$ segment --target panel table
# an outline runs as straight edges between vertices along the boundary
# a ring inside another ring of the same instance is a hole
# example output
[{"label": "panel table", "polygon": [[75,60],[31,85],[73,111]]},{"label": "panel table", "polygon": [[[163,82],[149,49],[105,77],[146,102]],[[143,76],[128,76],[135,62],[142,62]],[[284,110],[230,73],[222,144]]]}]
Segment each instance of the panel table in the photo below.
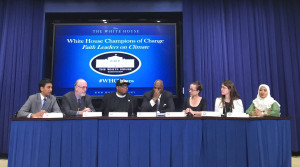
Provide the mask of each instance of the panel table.
[{"label": "panel table", "polygon": [[49,119],[22,119],[12,118],[9,152],[8,166],[12,167],[16,167],[20,166],[25,167],[41,166],[68,167],[90,167],[97,166],[106,167],[129,166],[144,167],[151,166],[156,167],[160,166],[164,167],[168,166],[189,167],[195,166],[200,167],[216,167],[223,166],[242,167],[246,166],[253,167],[283,166],[287,167],[291,166],[291,142],[290,121],[290,117],[272,118],[206,118],[202,117],[182,118],[138,118],[134,117],[124,118],[111,118],[107,117],[89,118],[75,117],[77,118]]}]

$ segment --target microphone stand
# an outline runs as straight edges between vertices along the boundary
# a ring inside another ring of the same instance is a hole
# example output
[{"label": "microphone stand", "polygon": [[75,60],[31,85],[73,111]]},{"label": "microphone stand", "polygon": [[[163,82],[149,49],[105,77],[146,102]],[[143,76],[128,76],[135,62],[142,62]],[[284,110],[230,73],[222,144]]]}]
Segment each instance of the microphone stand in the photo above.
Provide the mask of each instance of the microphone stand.
[{"label": "microphone stand", "polygon": [[130,102],[131,110],[129,116],[131,117],[135,116],[133,109],[133,106],[132,99],[128,99],[129,104]]}]

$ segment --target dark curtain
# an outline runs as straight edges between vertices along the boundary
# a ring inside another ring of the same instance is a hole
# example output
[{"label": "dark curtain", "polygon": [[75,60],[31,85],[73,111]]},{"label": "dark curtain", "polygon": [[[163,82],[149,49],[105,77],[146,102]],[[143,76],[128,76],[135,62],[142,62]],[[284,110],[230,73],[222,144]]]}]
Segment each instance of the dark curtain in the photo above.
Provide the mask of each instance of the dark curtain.
[{"label": "dark curtain", "polygon": [[259,84],[265,83],[269,85],[271,90],[271,94],[281,105],[281,110],[282,116],[288,116],[292,117],[291,123],[292,141],[292,151],[300,151],[298,133],[300,130],[300,115],[296,106],[300,103],[300,27],[300,1],[296,0],[191,0],[184,0],[183,5],[183,63],[185,92],[185,96],[188,96],[188,92],[189,84],[195,80],[200,80],[205,87],[200,95],[208,99],[208,109],[213,110],[216,97],[220,96],[221,82],[228,79],[234,82],[243,102],[245,111],[249,107],[253,99],[256,98]]},{"label": "dark curtain", "polygon": [[11,0],[3,1],[0,1],[0,78],[0,128],[0,153],[8,153],[8,146],[10,126],[10,119],[20,108],[25,102],[29,95],[38,92],[38,83],[41,78],[43,28],[44,10],[43,12],[44,5],[42,0]]}]

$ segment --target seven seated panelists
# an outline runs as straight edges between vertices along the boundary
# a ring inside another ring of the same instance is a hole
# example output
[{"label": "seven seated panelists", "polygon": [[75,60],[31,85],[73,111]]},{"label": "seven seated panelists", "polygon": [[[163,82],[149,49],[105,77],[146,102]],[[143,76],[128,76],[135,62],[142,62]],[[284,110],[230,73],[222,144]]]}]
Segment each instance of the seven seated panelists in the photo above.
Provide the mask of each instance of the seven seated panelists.
[{"label": "seven seated panelists", "polygon": [[[44,79],[39,82],[40,93],[35,94],[30,96],[26,102],[17,113],[17,117],[38,118],[42,118],[44,113],[51,112],[61,112],[55,97],[51,95],[52,91],[52,81],[49,79]],[[138,110],[138,105],[137,100],[134,96],[127,93],[129,82],[123,78],[121,78],[116,83],[116,92],[105,94],[102,102],[101,109],[103,116],[108,116],[108,112],[128,112],[128,116],[135,116]],[[74,88],[74,92],[69,92],[62,97],[62,111],[68,116],[74,116],[81,115],[85,112],[90,112],[95,111],[90,96],[86,94],[87,86],[87,82],[82,79],[78,79],[75,83]],[[162,113],[175,111],[175,107],[172,93],[164,90],[162,79],[154,82],[153,90],[144,93],[141,109],[142,112],[153,112]],[[227,80],[222,83],[221,92],[221,96],[216,99],[215,104],[215,112],[219,112],[222,116],[229,112],[236,113],[243,113],[244,111],[243,104],[233,82],[229,80]],[[253,102],[246,112],[252,116],[280,116],[280,104],[271,97],[268,85],[263,84],[259,86],[257,98],[253,100]],[[189,113],[201,116],[201,111],[207,111],[206,99],[199,96],[200,93],[203,87],[199,81],[195,81],[190,86],[190,97],[185,99],[182,112]]]}]

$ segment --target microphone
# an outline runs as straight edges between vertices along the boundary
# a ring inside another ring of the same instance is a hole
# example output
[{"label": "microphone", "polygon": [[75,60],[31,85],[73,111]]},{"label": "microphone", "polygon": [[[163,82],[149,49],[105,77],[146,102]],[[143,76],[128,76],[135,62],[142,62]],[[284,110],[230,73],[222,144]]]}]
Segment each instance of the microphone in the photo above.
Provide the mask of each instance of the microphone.
[{"label": "microphone", "polygon": [[57,103],[60,109],[62,110],[61,104],[60,103],[58,99],[56,98]]},{"label": "microphone", "polygon": [[232,113],[232,107],[228,108],[225,106],[224,105],[223,111],[223,115],[224,113],[223,117],[227,117],[227,113]]},{"label": "microphone", "polygon": [[193,117],[194,115],[190,112],[188,112],[186,116],[187,117]]},{"label": "microphone", "polygon": [[[86,96],[80,98],[84,98],[84,107],[90,107],[86,105],[88,104],[87,101],[87,100]],[[96,111],[93,111],[91,108],[90,112],[94,112]]]},{"label": "microphone", "polygon": [[63,117],[65,117],[65,112],[64,114],[63,109],[59,101],[60,100],[56,98],[57,103],[62,113],[63,113]]},{"label": "microphone", "polygon": [[132,110],[128,113],[130,113],[129,116],[135,116],[133,109],[133,104],[131,99],[128,99],[128,103],[130,103],[131,109]]},{"label": "microphone", "polygon": [[[188,112],[186,116],[187,117],[193,117],[194,115],[190,112]],[[190,101],[189,99],[188,104],[188,108],[187,109],[191,110]]]}]

